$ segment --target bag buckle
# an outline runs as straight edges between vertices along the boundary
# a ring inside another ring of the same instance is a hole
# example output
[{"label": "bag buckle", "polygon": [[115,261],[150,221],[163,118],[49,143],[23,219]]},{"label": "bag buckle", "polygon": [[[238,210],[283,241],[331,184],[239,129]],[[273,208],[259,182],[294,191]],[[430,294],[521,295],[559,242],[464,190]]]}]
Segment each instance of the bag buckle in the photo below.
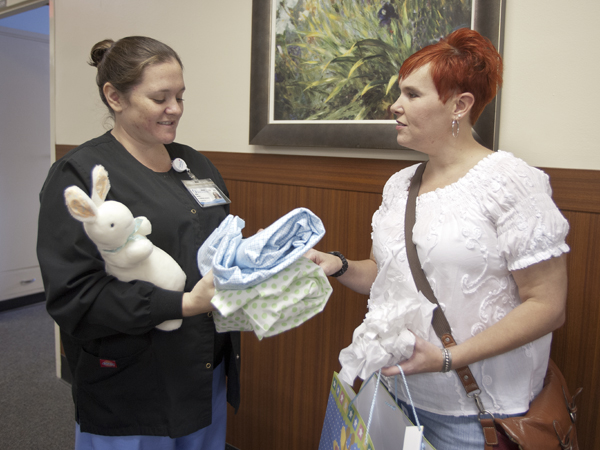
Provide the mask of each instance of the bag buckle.
[{"label": "bag buckle", "polygon": [[565,387],[563,385],[562,389],[566,407],[569,413],[572,423],[576,423],[577,410],[577,406],[575,402],[575,398],[582,392],[583,388],[579,388],[576,393],[572,396],[571,401],[570,403],[567,396],[567,394],[565,391]]},{"label": "bag buckle", "polygon": [[[478,409],[478,420],[480,423],[483,432],[486,448],[494,447],[498,445],[499,441],[495,423],[495,418],[493,414],[485,409],[479,395],[482,392],[479,389],[468,394],[467,396],[474,399]],[[482,416],[488,416],[491,418],[482,418]]]},{"label": "bag buckle", "polygon": [[572,424],[569,428],[567,432],[563,435],[561,427],[559,421],[553,421],[553,425],[555,432],[560,444],[562,450],[573,450],[573,444],[571,440],[571,433],[573,428]]},{"label": "bag buckle", "polygon": [[493,414],[488,411],[484,408],[483,404],[479,395],[482,391],[478,389],[478,390],[472,392],[466,395],[468,396],[466,397],[473,398],[479,411],[478,414],[478,420],[482,421],[481,420],[481,416],[484,415],[488,415],[495,421]]}]

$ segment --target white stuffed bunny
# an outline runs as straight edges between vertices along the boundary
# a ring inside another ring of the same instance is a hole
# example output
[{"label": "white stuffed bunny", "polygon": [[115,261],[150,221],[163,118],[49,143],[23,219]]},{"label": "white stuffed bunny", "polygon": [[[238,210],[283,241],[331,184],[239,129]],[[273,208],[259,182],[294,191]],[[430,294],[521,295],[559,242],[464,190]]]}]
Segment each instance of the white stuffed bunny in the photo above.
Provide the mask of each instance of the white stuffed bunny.
[{"label": "white stuffed bunny", "polygon": [[[67,206],[70,213],[74,218],[82,222],[86,233],[98,248],[105,262],[105,271],[122,281],[141,280],[150,282],[161,288],[176,291],[183,291],[186,279],[185,273],[174,259],[163,250],[153,245],[146,235],[151,234],[151,224],[147,218],[142,216],[134,218],[130,210],[123,204],[115,201],[105,201],[110,185],[107,172],[103,166],[97,164],[92,171],[93,184],[91,198],[77,186],[68,187],[64,193]],[[156,327],[167,332],[181,327],[182,319],[167,320]]]}]

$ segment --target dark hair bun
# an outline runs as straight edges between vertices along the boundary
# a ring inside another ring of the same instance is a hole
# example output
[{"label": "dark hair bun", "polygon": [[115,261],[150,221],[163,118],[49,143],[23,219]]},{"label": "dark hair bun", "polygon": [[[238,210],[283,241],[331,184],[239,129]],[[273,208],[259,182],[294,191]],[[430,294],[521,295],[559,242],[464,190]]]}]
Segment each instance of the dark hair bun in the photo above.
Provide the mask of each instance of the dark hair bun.
[{"label": "dark hair bun", "polygon": [[105,40],[101,41],[94,45],[91,51],[89,64],[95,67],[98,67],[107,51],[114,45],[114,41],[110,39]]}]

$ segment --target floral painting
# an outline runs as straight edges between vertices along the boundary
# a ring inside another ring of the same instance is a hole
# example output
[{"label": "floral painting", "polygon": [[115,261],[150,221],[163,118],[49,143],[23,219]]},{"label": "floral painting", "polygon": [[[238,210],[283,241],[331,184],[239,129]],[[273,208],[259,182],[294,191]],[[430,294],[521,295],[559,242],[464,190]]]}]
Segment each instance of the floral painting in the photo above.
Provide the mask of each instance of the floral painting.
[{"label": "floral painting", "polygon": [[458,28],[471,26],[472,0],[273,0],[272,57],[274,64],[272,75],[272,121],[356,121],[393,119],[389,109],[399,95],[398,72],[403,61],[411,54]]}]

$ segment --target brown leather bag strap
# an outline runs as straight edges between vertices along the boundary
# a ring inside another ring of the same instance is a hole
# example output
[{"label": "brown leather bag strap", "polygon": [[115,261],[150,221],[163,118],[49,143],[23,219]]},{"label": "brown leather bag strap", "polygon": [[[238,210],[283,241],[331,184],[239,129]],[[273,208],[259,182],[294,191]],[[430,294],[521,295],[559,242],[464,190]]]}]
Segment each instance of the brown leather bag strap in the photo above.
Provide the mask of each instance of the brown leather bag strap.
[{"label": "brown leather bag strap", "polygon": [[[453,337],[451,332],[451,328],[428,281],[419,261],[416,247],[413,241],[413,230],[416,219],[416,200],[420,187],[421,179],[427,163],[425,162],[418,167],[411,181],[407,200],[405,216],[405,242],[407,257],[408,261],[414,281],[418,290],[422,292],[430,302],[437,305],[434,311],[432,321],[432,325],[437,335],[445,348],[455,346],[456,342]],[[466,392],[470,394],[479,388],[468,366],[461,368],[455,369]]]},{"label": "brown leather bag strap", "polygon": [[422,163],[417,169],[411,181],[406,207],[405,220],[405,230],[406,250],[408,261],[417,289],[423,293],[431,303],[438,305],[433,314],[432,324],[437,335],[443,341],[442,336],[447,335],[451,335],[451,328],[442,310],[424,273],[420,264],[416,247],[413,241],[413,230],[416,220],[416,200],[420,186],[422,175],[426,167],[426,163]]}]

